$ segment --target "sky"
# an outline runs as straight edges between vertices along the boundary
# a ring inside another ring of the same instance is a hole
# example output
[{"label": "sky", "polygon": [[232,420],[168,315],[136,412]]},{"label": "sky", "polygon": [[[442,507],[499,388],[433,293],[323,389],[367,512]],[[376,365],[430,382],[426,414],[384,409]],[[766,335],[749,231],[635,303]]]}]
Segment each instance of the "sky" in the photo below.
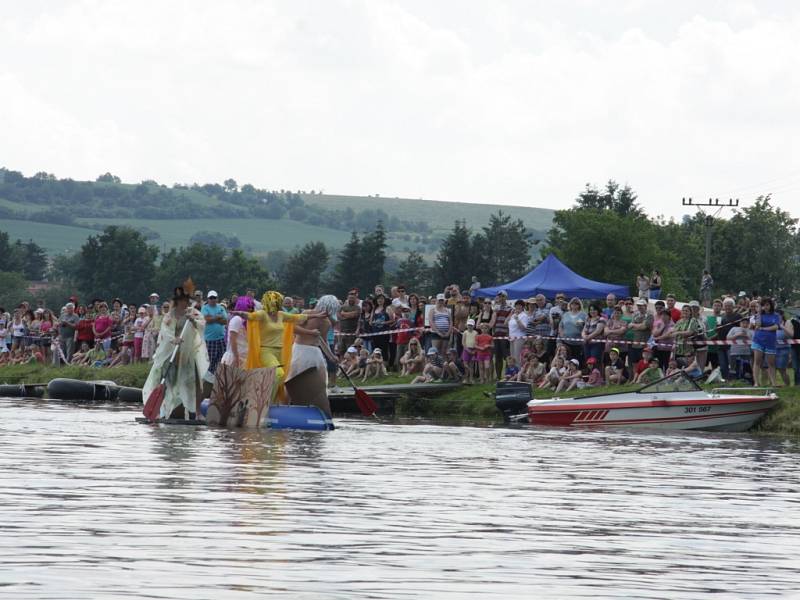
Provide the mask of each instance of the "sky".
[{"label": "sky", "polygon": [[321,190],[326,193],[420,198],[567,209],[587,182],[599,185],[612,178],[633,188],[649,215],[681,216],[681,197],[740,199],[744,207],[760,194],[772,193],[775,203],[800,218],[800,3],[767,1],[523,0],[414,0],[226,1],[0,0],[0,165],[30,175],[40,170],[75,179],[92,179],[108,171],[131,183],[151,178],[162,183],[220,182],[228,178],[270,189]]}]

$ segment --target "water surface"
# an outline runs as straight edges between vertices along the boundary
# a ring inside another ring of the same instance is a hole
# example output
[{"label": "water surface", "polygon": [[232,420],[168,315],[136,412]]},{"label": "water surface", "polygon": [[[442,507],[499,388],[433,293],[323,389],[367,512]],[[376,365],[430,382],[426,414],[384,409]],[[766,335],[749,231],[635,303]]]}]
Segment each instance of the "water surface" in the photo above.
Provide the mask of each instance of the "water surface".
[{"label": "water surface", "polygon": [[135,424],[133,407],[91,407],[40,400],[0,399],[0,597],[20,599],[117,598],[366,598],[697,597],[713,591],[718,598],[797,597],[800,586],[800,479],[797,444],[738,435],[473,427],[422,422],[388,423],[338,419],[335,432],[252,432]]}]

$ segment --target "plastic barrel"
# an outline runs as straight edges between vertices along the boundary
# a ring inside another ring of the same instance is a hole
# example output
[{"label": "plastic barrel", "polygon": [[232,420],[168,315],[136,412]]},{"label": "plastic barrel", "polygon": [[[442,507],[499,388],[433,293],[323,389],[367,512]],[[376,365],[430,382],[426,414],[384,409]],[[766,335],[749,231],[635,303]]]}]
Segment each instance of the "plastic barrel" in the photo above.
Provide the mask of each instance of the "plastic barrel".
[{"label": "plastic barrel", "polygon": [[0,397],[24,397],[35,398],[42,397],[44,393],[44,385],[17,384],[0,385]]},{"label": "plastic barrel", "polygon": [[142,389],[138,388],[122,386],[118,388],[117,396],[117,400],[121,402],[143,404]]},{"label": "plastic barrel", "polygon": [[321,431],[334,429],[334,425],[332,419],[324,414],[317,406],[274,405],[269,408],[268,414],[265,420],[265,426],[275,429],[289,429],[312,430]]}]

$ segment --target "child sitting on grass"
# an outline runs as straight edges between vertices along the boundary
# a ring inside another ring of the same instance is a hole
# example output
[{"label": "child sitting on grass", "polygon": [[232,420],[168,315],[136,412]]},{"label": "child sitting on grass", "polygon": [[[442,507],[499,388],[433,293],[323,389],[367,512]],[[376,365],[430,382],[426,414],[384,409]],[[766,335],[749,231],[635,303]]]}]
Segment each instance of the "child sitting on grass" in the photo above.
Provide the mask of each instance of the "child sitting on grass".
[{"label": "child sitting on grass", "polygon": [[463,362],[458,358],[458,354],[456,348],[450,348],[447,353],[446,359],[443,365],[442,380],[447,381],[460,382],[464,376],[465,372],[465,368]]},{"label": "child sitting on grass", "polygon": [[72,357],[71,364],[74,365],[78,365],[82,364],[86,356],[89,351],[89,346],[87,342],[82,342],[79,351],[75,352]]},{"label": "child sitting on grass", "polygon": [[[347,348],[344,356],[341,361],[341,366],[347,375],[352,376],[359,370],[357,350],[353,345]],[[363,370],[361,374],[363,377]]]},{"label": "child sitting on grass", "polygon": [[562,375],[556,388],[556,393],[563,391],[567,392],[573,390],[578,386],[578,382],[581,381],[582,374],[579,368],[579,361],[576,359],[571,359],[567,364],[567,371]]},{"label": "child sitting on grass", "polygon": [[657,358],[654,357],[650,359],[649,366],[638,375],[635,382],[644,385],[657,381],[663,378],[664,376],[660,368]]},{"label": "child sitting on grass", "polygon": [[421,375],[417,376],[411,383],[413,384],[420,383],[429,383],[441,378],[444,364],[444,362],[440,356],[436,348],[432,347],[427,351],[426,360],[426,364]]},{"label": "child sitting on grass", "polygon": [[509,356],[506,360],[506,368],[504,372],[504,381],[515,381],[521,369],[517,366],[516,361],[513,356]]},{"label": "child sitting on grass", "polygon": [[564,361],[560,356],[556,356],[553,360],[550,370],[542,380],[537,389],[554,389],[559,384],[561,377],[565,372]]},{"label": "child sitting on grass", "polygon": [[379,348],[375,348],[371,356],[367,359],[362,382],[370,378],[387,377],[387,371],[383,359],[382,352]]},{"label": "child sitting on grass", "polygon": [[597,361],[595,357],[591,356],[587,359],[587,369],[589,373],[585,381],[578,381],[578,388],[582,389],[585,388],[589,388],[601,386],[604,384],[602,374],[597,365]]}]

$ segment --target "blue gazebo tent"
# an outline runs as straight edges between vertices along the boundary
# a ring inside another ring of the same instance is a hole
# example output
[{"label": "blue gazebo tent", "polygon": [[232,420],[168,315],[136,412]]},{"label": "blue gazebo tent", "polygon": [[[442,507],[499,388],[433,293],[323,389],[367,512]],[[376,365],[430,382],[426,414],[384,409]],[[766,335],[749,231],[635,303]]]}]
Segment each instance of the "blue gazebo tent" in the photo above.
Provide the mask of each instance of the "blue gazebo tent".
[{"label": "blue gazebo tent", "polygon": [[525,299],[540,293],[545,295],[549,299],[554,298],[557,293],[562,292],[568,297],[577,297],[582,299],[593,298],[602,298],[611,292],[620,297],[626,297],[630,295],[629,286],[594,281],[581,276],[571,270],[553,254],[549,254],[537,267],[519,279],[505,284],[484,288],[480,288],[472,292],[472,297],[493,297],[501,290],[505,290],[511,300],[520,299]]}]

